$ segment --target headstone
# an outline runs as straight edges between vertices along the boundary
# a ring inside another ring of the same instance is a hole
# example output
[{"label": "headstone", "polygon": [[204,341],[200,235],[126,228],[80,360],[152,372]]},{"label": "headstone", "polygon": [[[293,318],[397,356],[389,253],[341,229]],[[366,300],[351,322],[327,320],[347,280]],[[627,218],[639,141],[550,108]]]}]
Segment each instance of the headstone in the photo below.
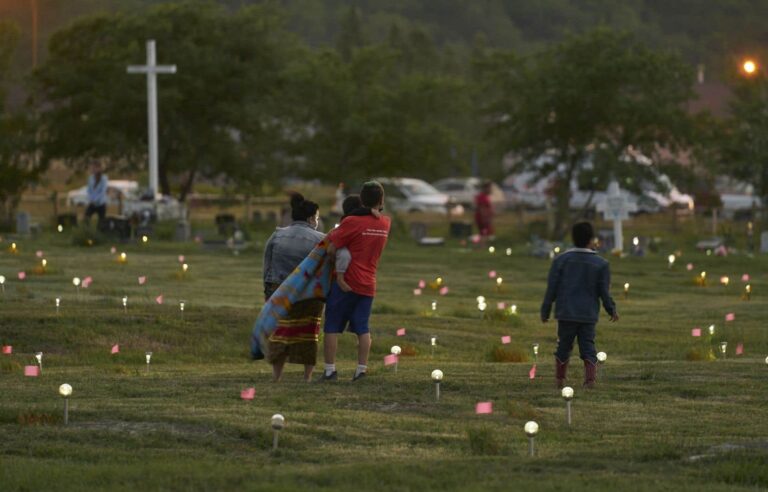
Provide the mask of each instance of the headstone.
[{"label": "headstone", "polygon": [[613,225],[615,245],[614,251],[623,252],[623,221],[629,219],[629,213],[637,210],[637,205],[629,201],[626,196],[622,195],[618,182],[612,181],[609,185],[605,199],[597,205],[597,210],[603,213],[604,219],[613,221]]},{"label": "headstone", "polygon": [[236,220],[234,215],[230,214],[219,214],[215,216],[215,221],[218,231],[218,233],[223,236],[231,236],[236,229]]},{"label": "headstone", "polygon": [[131,226],[130,221],[124,218],[116,217],[105,217],[104,220],[99,221],[98,228],[101,233],[121,241],[126,241],[130,239],[131,235]]},{"label": "headstone", "polygon": [[700,251],[715,250],[723,246],[724,246],[724,242],[723,238],[719,237],[715,237],[699,241],[696,245],[696,249]]},{"label": "headstone", "polygon": [[23,211],[21,211],[16,214],[16,233],[22,235],[29,235],[31,232],[30,213]]},{"label": "headstone", "polygon": [[766,231],[761,233],[760,238],[760,252],[763,253],[768,253],[768,231]]},{"label": "headstone", "polygon": [[176,226],[174,239],[178,242],[186,242],[190,240],[191,236],[191,230],[190,223],[186,220],[181,220],[177,222]]}]

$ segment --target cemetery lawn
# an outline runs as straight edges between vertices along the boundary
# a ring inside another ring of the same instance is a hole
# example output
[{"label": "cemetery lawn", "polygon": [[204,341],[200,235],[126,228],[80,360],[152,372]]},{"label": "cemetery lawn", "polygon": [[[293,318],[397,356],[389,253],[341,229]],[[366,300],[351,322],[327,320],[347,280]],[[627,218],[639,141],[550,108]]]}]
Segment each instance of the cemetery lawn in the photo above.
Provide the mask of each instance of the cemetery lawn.
[{"label": "cemetery lawn", "polygon": [[[368,379],[353,384],[355,343],[351,334],[342,337],[338,383],[301,383],[300,366],[289,366],[282,383],[273,385],[269,365],[247,359],[250,328],[262,300],[260,248],[233,257],[229,252],[205,252],[196,245],[151,244],[126,246],[128,264],[118,265],[107,244],[86,248],[70,246],[68,240],[48,237],[20,243],[20,254],[8,254],[8,240],[1,244],[0,273],[8,278],[0,304],[0,343],[13,345],[13,355],[0,355],[0,490],[389,490],[752,490],[768,487],[768,328],[768,258],[717,257],[692,252],[693,240],[678,239],[645,258],[611,258],[615,296],[622,319],[615,325],[602,318],[598,328],[598,348],[609,354],[595,391],[581,390],[582,369],[575,353],[568,380],[575,389],[573,427],[566,426],[564,404],[554,386],[555,323],[540,324],[538,310],[550,261],[530,257],[520,245],[508,257],[500,240],[495,255],[450,243],[442,248],[418,248],[403,240],[392,240],[382,260],[373,319],[373,346]],[[519,318],[481,321],[474,298],[484,295],[492,312],[499,301],[518,305]],[[528,458],[523,425],[530,419],[540,423],[536,458]],[[439,275],[451,291],[444,297],[427,287],[421,297],[412,293],[420,279],[432,281]],[[62,426],[63,401],[56,391],[62,382],[73,385],[69,426]],[[286,416],[278,452],[272,452],[270,418],[276,412]],[[397,374],[381,362],[394,343],[404,348]],[[35,351],[44,352],[42,376],[23,377],[23,366],[33,364]],[[445,372],[441,401],[436,403],[430,372],[437,367]],[[726,360],[705,361],[710,346],[728,340]],[[752,274],[753,300],[742,301],[742,273]],[[50,266],[45,274],[35,273],[35,250],[43,250]],[[536,379],[529,380],[533,342],[541,343]],[[77,294],[71,278],[93,276],[93,285]],[[494,415],[474,415],[475,403],[493,401]],[[668,269],[666,257],[676,247],[685,251],[673,269]],[[693,276],[706,269],[709,286],[695,287]],[[496,270],[504,279],[500,293],[487,271]],[[254,401],[241,401],[240,390],[253,386]],[[190,270],[182,277],[177,255],[184,254]],[[623,283],[631,282],[629,300],[621,299]],[[425,316],[433,299],[437,300],[437,316]],[[150,373],[146,373],[145,351],[153,352]],[[181,319],[177,302],[186,300],[185,320]],[[62,296],[61,312],[57,317],[53,298]],[[721,275],[730,275],[730,286],[718,285]],[[735,312],[735,321],[724,326],[724,315]],[[690,336],[695,326],[703,328],[703,338]],[[512,344],[501,346],[501,335],[512,335]],[[711,342],[706,327],[714,323],[717,329]],[[439,337],[433,357],[429,337]],[[28,274],[23,283],[15,277],[21,269]],[[399,327],[407,328],[406,337],[394,336]],[[743,343],[744,355],[734,355],[738,343]],[[120,354],[110,355],[112,345],[119,344]],[[120,303],[128,295],[127,315]],[[163,293],[164,305],[154,302]]]}]

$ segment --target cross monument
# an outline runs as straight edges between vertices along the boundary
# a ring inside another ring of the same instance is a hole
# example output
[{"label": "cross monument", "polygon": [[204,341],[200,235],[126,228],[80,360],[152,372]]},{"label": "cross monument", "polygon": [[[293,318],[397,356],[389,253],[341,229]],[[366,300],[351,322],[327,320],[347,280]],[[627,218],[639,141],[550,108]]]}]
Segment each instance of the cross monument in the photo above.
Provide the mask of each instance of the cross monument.
[{"label": "cross monument", "polygon": [[127,73],[132,74],[146,74],[147,80],[148,118],[148,149],[149,171],[149,184],[150,192],[154,200],[159,189],[158,154],[158,123],[157,100],[157,74],[175,74],[177,70],[176,65],[156,65],[156,46],[154,40],[148,40],[146,44],[147,60],[146,65],[131,65],[127,67]]},{"label": "cross monument", "polygon": [[623,221],[629,219],[629,213],[637,210],[636,204],[630,201],[622,194],[618,183],[614,180],[608,185],[607,195],[604,200],[597,205],[597,210],[603,213],[604,219],[613,221],[614,239],[614,251],[623,252]]}]

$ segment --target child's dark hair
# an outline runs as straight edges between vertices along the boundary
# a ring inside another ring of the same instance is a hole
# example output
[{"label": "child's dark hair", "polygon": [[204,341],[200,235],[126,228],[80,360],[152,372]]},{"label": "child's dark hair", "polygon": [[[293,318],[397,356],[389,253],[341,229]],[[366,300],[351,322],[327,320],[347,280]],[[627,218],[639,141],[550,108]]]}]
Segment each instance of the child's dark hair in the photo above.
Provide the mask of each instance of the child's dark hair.
[{"label": "child's dark hair", "polygon": [[575,246],[579,248],[584,248],[588,247],[594,236],[593,228],[590,222],[581,222],[575,224],[572,229],[572,239]]},{"label": "child's dark hair", "polygon": [[290,201],[291,209],[291,216],[293,221],[307,221],[316,214],[319,209],[319,205],[316,203],[305,199],[300,193],[292,192]]},{"label": "child's dark hair", "polygon": [[370,181],[365,183],[364,183],[361,189],[360,196],[363,206],[368,208],[372,208],[378,206],[383,202],[384,194],[384,190],[382,185],[376,181]]},{"label": "child's dark hair", "polygon": [[343,215],[346,216],[350,215],[355,210],[363,207],[362,201],[359,195],[349,195],[344,199],[342,203],[342,207]]}]

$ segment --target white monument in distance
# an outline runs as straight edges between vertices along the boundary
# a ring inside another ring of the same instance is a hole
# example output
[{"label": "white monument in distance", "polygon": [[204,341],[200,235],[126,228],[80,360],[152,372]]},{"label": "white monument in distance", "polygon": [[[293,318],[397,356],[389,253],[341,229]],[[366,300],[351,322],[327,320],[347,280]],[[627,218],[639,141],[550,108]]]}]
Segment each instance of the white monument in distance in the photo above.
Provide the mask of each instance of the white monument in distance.
[{"label": "white monument in distance", "polygon": [[147,80],[148,110],[148,149],[149,171],[149,187],[153,200],[157,195],[159,188],[158,155],[158,122],[157,99],[157,74],[175,74],[177,70],[176,65],[156,65],[156,47],[154,39],[146,41],[147,60],[146,65],[132,65],[127,67],[127,73],[132,74],[146,74]]},{"label": "white monument in distance", "polygon": [[623,252],[623,221],[629,219],[629,213],[637,211],[637,205],[633,202],[629,201],[626,196],[622,194],[618,182],[614,180],[608,185],[607,195],[603,201],[597,204],[597,210],[603,213],[604,220],[609,220],[613,222],[614,240],[614,251]]}]

